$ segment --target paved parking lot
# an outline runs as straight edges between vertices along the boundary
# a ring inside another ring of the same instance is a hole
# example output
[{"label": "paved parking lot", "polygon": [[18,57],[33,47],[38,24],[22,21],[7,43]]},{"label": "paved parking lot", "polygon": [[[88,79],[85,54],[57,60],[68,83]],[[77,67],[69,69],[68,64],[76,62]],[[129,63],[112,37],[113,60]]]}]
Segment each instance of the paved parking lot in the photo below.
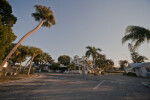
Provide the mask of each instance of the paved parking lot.
[{"label": "paved parking lot", "polygon": [[132,77],[120,75],[118,74],[114,75],[94,76],[91,75],[85,76],[80,75],[76,74],[57,74],[43,73],[39,75],[39,77],[26,80],[23,80],[11,83],[4,84],[0,85],[0,100],[150,100],[150,88],[142,85],[141,82],[150,82],[150,79],[144,78]]}]

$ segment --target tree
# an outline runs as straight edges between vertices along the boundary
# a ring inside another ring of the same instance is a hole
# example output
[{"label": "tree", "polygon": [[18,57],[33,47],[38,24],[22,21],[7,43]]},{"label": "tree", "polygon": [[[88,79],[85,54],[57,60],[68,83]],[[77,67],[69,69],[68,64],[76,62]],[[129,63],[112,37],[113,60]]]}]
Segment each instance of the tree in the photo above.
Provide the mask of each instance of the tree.
[{"label": "tree", "polygon": [[17,19],[12,13],[12,8],[8,1],[4,0],[0,0],[0,61],[5,57],[5,53],[6,51],[9,47],[9,45],[10,47],[12,43],[16,38],[16,37],[12,30],[13,24],[15,24],[17,20]]},{"label": "tree", "polygon": [[139,63],[146,62],[144,61],[149,59],[148,58],[144,56],[140,56],[137,58],[137,62]]},{"label": "tree", "polygon": [[33,60],[34,64],[39,65],[39,64],[43,64],[44,63],[43,59],[44,53],[42,53],[38,54],[37,56],[35,56]]},{"label": "tree", "polygon": [[71,63],[66,67],[70,70],[74,70],[76,67],[75,63]]},{"label": "tree", "polygon": [[52,59],[51,55],[47,54],[49,53],[44,53],[43,56],[42,61],[45,63],[49,63],[49,64],[53,63],[53,59]]},{"label": "tree", "polygon": [[134,48],[130,42],[128,45],[128,47],[131,53],[132,61],[135,63],[140,63],[146,61],[144,60],[148,60],[149,59],[144,56],[141,56]]},{"label": "tree", "polygon": [[95,60],[97,56],[99,53],[100,52],[97,52],[102,50],[100,48],[90,47],[92,46],[88,46],[85,48],[89,50],[87,50],[85,55],[89,58],[91,55],[93,59],[93,63],[94,67],[93,65],[94,69],[95,69]]},{"label": "tree", "polygon": [[55,23],[55,18],[53,13],[50,9],[50,6],[49,8],[45,6],[40,5],[36,5],[35,8],[36,8],[36,12],[34,13],[32,13],[32,15],[35,19],[36,21],[40,21],[41,19],[41,21],[38,26],[31,31],[29,32],[20,39],[19,41],[9,53],[5,58],[0,66],[0,69],[2,69],[4,64],[6,63],[11,56],[16,50],[21,43],[29,36],[39,29],[41,26],[48,27],[50,28],[52,24],[53,26]]},{"label": "tree", "polygon": [[22,62],[24,62],[25,61],[27,56],[28,56],[28,46],[24,46],[20,45],[20,49],[19,49],[21,53],[20,54],[20,71],[22,68]]},{"label": "tree", "polygon": [[42,54],[43,52],[40,48],[32,47],[30,47],[29,50],[30,56],[31,54],[30,66],[28,72],[28,76],[30,73],[30,69],[31,71],[32,64],[34,57],[35,57],[39,54]]},{"label": "tree", "polygon": [[126,60],[121,60],[119,61],[120,69],[123,70],[124,70],[124,67],[126,67],[128,63],[128,61]]},{"label": "tree", "polygon": [[2,18],[1,20],[3,25],[10,27],[14,26],[12,25],[16,23],[17,19],[12,13],[12,8],[8,1],[6,0],[0,0],[0,14]]},{"label": "tree", "polygon": [[55,62],[49,67],[53,70],[58,70],[60,65],[59,63],[55,63]]},{"label": "tree", "polygon": [[[15,63],[20,63],[20,71],[22,67],[22,62],[24,62],[25,61],[27,56],[28,56],[28,46],[26,46],[20,45],[18,48],[11,57],[10,60],[13,65],[15,65]],[[15,45],[14,43],[13,45]],[[13,46],[12,45],[12,47],[13,47]]]},{"label": "tree", "polygon": [[96,60],[95,61],[95,65],[99,68],[104,69],[105,67],[106,56],[101,54],[98,54]]},{"label": "tree", "polygon": [[95,63],[97,67],[106,71],[111,70],[114,65],[114,64],[113,60],[109,59],[106,59],[106,56],[101,54],[98,54],[96,59],[95,62]]},{"label": "tree", "polygon": [[109,71],[113,68],[114,64],[113,60],[111,59],[106,59],[105,61],[105,65],[104,69],[105,71]]},{"label": "tree", "polygon": [[59,57],[58,60],[60,64],[69,65],[70,63],[70,57],[66,55],[63,55]]},{"label": "tree", "polygon": [[146,41],[149,42],[150,38],[150,30],[147,29],[143,27],[137,26],[128,26],[126,29],[125,35],[122,39],[122,43],[124,43],[129,40],[130,40],[135,43],[134,46],[133,50],[134,49],[135,49],[141,45],[142,43]]}]

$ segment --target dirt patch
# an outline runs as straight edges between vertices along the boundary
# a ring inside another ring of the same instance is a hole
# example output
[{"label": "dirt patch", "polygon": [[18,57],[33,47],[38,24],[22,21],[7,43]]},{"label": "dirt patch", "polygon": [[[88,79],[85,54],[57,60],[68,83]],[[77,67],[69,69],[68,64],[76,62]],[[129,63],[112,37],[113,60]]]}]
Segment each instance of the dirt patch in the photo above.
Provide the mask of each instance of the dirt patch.
[{"label": "dirt patch", "polygon": [[32,74],[29,76],[25,74],[18,74],[20,75],[12,76],[0,76],[0,83],[10,82],[13,81],[22,79],[27,78],[35,77],[36,75],[37,74]]}]

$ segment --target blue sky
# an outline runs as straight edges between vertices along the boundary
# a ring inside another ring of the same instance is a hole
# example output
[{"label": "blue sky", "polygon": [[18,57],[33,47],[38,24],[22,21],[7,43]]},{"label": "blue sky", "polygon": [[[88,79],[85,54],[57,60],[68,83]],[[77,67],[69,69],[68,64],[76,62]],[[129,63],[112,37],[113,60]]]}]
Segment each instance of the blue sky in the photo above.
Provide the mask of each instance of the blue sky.
[{"label": "blue sky", "polygon": [[[150,12],[149,14],[150,6],[150,0],[31,0],[8,0],[12,6],[13,10],[13,14],[18,18],[17,22],[14,26],[14,32],[17,36],[16,43],[24,35],[38,25],[38,24],[31,15],[35,10],[34,5],[39,5],[39,4],[51,7],[53,11],[56,18],[56,25],[52,26],[50,29],[42,27],[36,32],[26,39],[22,44],[31,46],[35,46],[41,48],[44,52],[48,52],[56,62],[59,56],[65,54],[71,57],[77,55],[81,56],[85,55],[86,50],[85,46],[94,46],[102,49],[102,54],[105,54],[108,59],[112,59],[117,66],[119,60],[127,60],[131,61],[130,53],[126,42],[123,46],[121,40],[125,32],[125,28],[129,25],[135,25],[142,26],[146,28],[150,29]],[[144,43],[138,50],[140,54],[145,56],[150,59],[150,44]]]}]

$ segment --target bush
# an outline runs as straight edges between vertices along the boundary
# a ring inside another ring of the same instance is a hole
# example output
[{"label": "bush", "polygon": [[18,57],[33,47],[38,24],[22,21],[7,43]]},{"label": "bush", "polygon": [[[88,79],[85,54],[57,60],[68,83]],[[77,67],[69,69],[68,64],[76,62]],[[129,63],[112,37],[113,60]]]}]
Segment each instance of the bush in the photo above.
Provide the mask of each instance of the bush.
[{"label": "bush", "polygon": [[132,72],[128,72],[127,75],[130,76],[136,76],[136,74]]},{"label": "bush", "polygon": [[59,68],[59,64],[57,63],[55,63],[51,65],[50,68],[50,69],[54,70],[58,70]]},{"label": "bush", "polygon": [[102,70],[101,75],[104,75],[106,73],[103,71]]},{"label": "bush", "polygon": [[70,70],[74,70],[76,67],[77,66],[73,63],[70,64],[66,67]]}]

